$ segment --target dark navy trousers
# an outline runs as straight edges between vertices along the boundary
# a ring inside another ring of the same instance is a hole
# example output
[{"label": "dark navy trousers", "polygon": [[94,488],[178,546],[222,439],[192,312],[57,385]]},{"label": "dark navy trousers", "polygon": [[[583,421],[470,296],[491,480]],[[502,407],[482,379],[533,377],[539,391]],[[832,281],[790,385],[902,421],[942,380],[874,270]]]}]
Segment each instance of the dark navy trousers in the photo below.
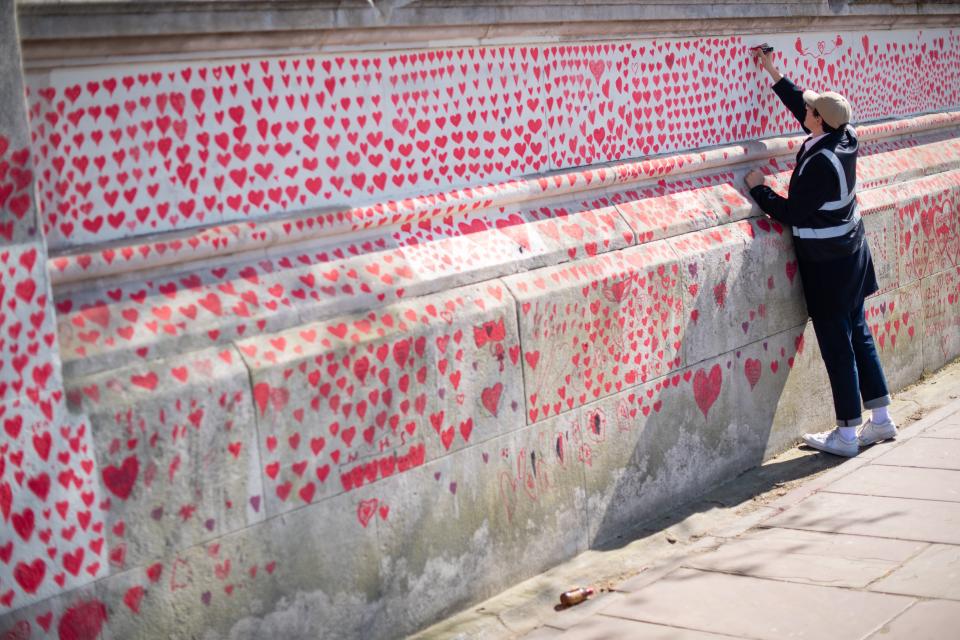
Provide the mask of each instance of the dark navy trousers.
[{"label": "dark navy trousers", "polygon": [[824,363],[826,367],[832,390],[838,426],[859,426],[862,422],[862,407],[871,409],[889,405],[891,401],[885,377],[873,337],[865,319],[863,300],[850,313],[842,313],[825,317],[813,317],[812,321]]}]

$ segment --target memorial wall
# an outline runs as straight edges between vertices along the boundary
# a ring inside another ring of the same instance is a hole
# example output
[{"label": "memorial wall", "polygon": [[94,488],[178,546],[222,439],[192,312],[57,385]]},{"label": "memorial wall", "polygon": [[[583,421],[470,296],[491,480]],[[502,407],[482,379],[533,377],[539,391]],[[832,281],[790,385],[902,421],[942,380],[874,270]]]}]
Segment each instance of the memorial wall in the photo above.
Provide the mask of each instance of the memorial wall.
[{"label": "memorial wall", "polygon": [[[802,17],[792,2],[770,7],[777,30],[736,17],[753,3],[734,3],[717,24],[696,19],[718,9],[692,3],[690,15],[659,26],[650,7],[612,31],[572,13],[563,24],[495,22],[483,7],[472,25],[430,23],[432,38],[414,43],[415,21],[438,16],[427,2],[354,7],[357,24],[323,27],[341,40],[311,48],[304,24],[257,35],[188,33],[189,12],[146,32],[150,10],[18,3],[0,1],[0,269],[0,638],[391,638],[410,633],[625,532],[793,446],[801,433],[833,422],[831,393],[803,301],[791,230],[759,213],[742,181],[758,165],[783,194],[804,135],[748,52],[764,40],[776,47],[781,71],[803,87],[847,95],[861,142],[857,195],[882,290],[867,300],[867,314],[892,388],[902,388],[960,355],[960,37],[956,4],[906,15],[896,3],[875,3],[850,19],[816,4]],[[196,25],[217,24],[219,8],[193,2]],[[473,42],[457,29],[502,29]],[[111,38],[87,32],[100,22]]]}]

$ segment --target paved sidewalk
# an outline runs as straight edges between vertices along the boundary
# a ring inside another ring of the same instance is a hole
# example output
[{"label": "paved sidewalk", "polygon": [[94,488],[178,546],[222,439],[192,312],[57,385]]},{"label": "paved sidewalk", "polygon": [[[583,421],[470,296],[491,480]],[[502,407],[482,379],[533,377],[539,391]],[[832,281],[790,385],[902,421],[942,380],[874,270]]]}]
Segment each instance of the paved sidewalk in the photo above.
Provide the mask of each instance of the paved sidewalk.
[{"label": "paved sidewalk", "polygon": [[876,445],[769,504],[761,522],[706,552],[693,549],[683,557],[627,581],[594,601],[557,614],[554,620],[523,637],[529,640],[568,638],[580,640],[648,639],[699,640],[739,638],[779,640],[783,638],[909,640],[960,638],[960,399],[933,412],[901,432],[897,440]]}]

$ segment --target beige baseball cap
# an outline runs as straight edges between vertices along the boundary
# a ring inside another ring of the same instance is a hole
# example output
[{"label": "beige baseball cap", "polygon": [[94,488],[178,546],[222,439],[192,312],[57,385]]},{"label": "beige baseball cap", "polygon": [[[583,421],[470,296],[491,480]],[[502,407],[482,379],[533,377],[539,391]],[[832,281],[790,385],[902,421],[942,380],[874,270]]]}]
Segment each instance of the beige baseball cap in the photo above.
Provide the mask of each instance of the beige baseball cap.
[{"label": "beige baseball cap", "polygon": [[816,109],[824,121],[833,128],[838,129],[850,122],[852,115],[852,109],[846,98],[835,92],[830,91],[820,94],[806,89],[803,93],[803,99],[805,103]]}]

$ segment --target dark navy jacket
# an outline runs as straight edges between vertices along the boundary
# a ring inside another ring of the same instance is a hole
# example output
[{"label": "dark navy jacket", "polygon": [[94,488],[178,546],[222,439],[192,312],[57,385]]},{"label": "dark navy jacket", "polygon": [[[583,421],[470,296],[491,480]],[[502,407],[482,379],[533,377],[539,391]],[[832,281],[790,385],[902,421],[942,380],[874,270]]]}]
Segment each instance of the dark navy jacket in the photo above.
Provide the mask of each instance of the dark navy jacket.
[{"label": "dark navy jacket", "polygon": [[[791,227],[808,310],[812,317],[823,317],[849,312],[862,303],[864,298],[878,290],[871,254],[865,239],[864,228],[858,212],[855,195],[858,140],[854,129],[846,124],[842,129],[826,135],[805,150],[801,148],[797,155],[797,163],[790,180],[787,198],[783,198],[765,185],[756,186],[749,192],[761,209],[771,217]],[[802,90],[786,77],[774,84],[774,90],[787,107],[802,124],[805,117],[805,104],[802,97]]]}]

